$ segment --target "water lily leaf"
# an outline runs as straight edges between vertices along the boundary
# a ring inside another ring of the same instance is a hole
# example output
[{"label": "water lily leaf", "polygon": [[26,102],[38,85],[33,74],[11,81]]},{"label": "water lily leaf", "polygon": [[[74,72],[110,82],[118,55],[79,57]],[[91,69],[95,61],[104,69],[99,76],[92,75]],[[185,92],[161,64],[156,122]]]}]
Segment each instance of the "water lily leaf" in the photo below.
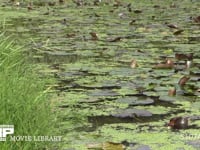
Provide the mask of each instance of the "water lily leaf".
[{"label": "water lily leaf", "polygon": [[191,106],[192,108],[200,110],[200,102],[196,101],[198,102],[194,102]]},{"label": "water lily leaf", "polygon": [[130,95],[137,95],[138,93],[139,92],[135,89],[127,87],[123,87],[114,91],[116,91],[116,92],[123,96]]},{"label": "water lily leaf", "polygon": [[85,99],[80,101],[80,102],[89,103],[94,103],[101,102],[103,100],[101,99],[97,97],[98,98],[95,97],[93,98]]},{"label": "water lily leaf", "polygon": [[150,98],[142,97],[124,97],[126,98],[122,98],[115,100],[120,103],[125,103],[131,105],[147,105],[155,103],[154,102],[154,100]]},{"label": "water lily leaf", "polygon": [[153,96],[158,97],[159,95],[160,94],[154,91],[145,91],[142,93],[146,96]]},{"label": "water lily leaf", "polygon": [[131,68],[121,68],[113,70],[110,72],[110,75],[114,75],[125,76],[129,76],[133,75],[135,71]]},{"label": "water lily leaf", "polygon": [[177,100],[177,98],[178,97],[174,96],[163,95],[159,97],[159,100],[162,101],[172,102]]},{"label": "water lily leaf", "polygon": [[[189,140],[187,143],[192,146],[196,149],[198,149],[200,146],[200,141],[195,139],[195,137],[193,140]],[[194,136],[196,136],[196,139],[199,135],[198,134],[194,134],[193,136],[191,133],[191,137]],[[188,137],[189,139],[189,136]]]},{"label": "water lily leaf", "polygon": [[103,96],[101,97],[108,96],[120,96],[117,92],[110,90],[95,90],[89,93],[90,96]]},{"label": "water lily leaf", "polygon": [[123,118],[130,117],[131,118],[143,116],[141,117],[148,117],[152,116],[152,113],[148,111],[144,110],[136,109],[121,109],[123,110],[118,110],[117,113],[113,114],[112,115],[112,116],[117,117]]}]

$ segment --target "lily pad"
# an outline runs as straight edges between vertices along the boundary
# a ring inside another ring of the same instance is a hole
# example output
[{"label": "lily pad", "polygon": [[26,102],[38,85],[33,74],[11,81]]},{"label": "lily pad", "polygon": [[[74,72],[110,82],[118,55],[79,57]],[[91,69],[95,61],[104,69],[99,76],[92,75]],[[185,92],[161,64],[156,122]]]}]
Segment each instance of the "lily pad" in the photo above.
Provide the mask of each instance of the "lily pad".
[{"label": "lily pad", "polygon": [[111,90],[96,90],[89,93],[90,96],[101,96],[103,97],[112,96],[110,97],[115,96],[120,96],[118,93]]},{"label": "lily pad", "polygon": [[155,103],[154,102],[154,100],[150,98],[146,97],[126,97],[122,98],[115,100],[120,103],[125,103],[131,105],[147,105]]},{"label": "lily pad", "polygon": [[113,114],[112,115],[112,116],[117,117],[124,118],[128,117],[132,118],[137,117],[148,117],[152,116],[152,113],[148,111],[145,110],[135,109],[134,108],[132,109],[118,110],[117,113]]}]

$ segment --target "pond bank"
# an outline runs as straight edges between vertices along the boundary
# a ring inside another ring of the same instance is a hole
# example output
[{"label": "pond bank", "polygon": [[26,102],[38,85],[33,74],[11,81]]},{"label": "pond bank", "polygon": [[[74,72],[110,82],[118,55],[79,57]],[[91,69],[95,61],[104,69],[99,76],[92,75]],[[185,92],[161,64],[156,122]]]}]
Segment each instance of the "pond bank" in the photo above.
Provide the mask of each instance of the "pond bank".
[{"label": "pond bank", "polygon": [[[51,149],[58,148],[59,144],[55,145],[55,143],[46,141],[47,142],[40,143],[36,141],[30,139],[33,135],[34,137],[47,135],[55,135],[59,133],[55,129],[56,124],[54,120],[57,116],[53,113],[52,108],[53,107],[52,102],[47,94],[50,89],[46,87],[47,83],[49,82],[48,79],[41,79],[35,71],[36,70],[33,64],[28,63],[24,57],[24,52],[23,48],[19,46],[14,42],[12,38],[9,38],[2,33],[0,36],[0,58],[1,62],[0,67],[0,97],[1,95],[0,102],[0,125],[14,125],[14,134],[7,135],[6,142],[0,142],[0,146],[2,150],[11,150],[22,149],[26,150],[47,149]],[[26,137],[29,137],[28,142]]]}]

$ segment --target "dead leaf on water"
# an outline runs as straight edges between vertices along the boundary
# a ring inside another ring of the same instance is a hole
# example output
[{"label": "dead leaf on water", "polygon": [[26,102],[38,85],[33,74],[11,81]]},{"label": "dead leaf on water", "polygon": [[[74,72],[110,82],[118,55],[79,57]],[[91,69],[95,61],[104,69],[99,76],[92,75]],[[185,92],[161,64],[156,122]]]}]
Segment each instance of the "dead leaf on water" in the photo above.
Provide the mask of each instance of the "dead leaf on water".
[{"label": "dead leaf on water", "polygon": [[98,36],[97,33],[93,32],[88,33],[91,35],[92,39],[90,40],[98,40]]},{"label": "dead leaf on water", "polygon": [[181,86],[185,85],[186,83],[190,78],[189,76],[184,76],[179,80],[178,84]]},{"label": "dead leaf on water", "polygon": [[175,96],[176,94],[176,88],[171,88],[170,90],[169,88],[168,95],[171,96]]},{"label": "dead leaf on water", "polygon": [[175,29],[178,29],[178,26],[174,24],[170,24],[166,23],[167,27]]},{"label": "dead leaf on water", "polygon": [[121,37],[118,37],[110,39],[106,40],[109,42],[117,42],[121,40],[123,38]]},{"label": "dead leaf on water", "polygon": [[129,24],[130,25],[132,25],[137,21],[134,19],[130,21]]},{"label": "dead leaf on water", "polygon": [[176,31],[172,34],[176,35],[179,35],[185,30],[183,30],[181,29]]},{"label": "dead leaf on water", "polygon": [[143,10],[137,10],[139,9],[135,10],[134,9],[134,13],[138,14],[143,12],[141,11]]},{"label": "dead leaf on water", "polygon": [[179,60],[192,60],[193,58],[193,53],[185,54],[180,53],[176,53],[175,56],[176,59]]},{"label": "dead leaf on water", "polygon": [[138,67],[137,61],[134,59],[131,61],[131,65],[130,63],[131,68],[134,68]]},{"label": "dead leaf on water", "polygon": [[195,23],[200,23],[200,16],[196,16],[198,17],[194,17],[193,19]]},{"label": "dead leaf on water", "polygon": [[154,66],[153,68],[156,69],[173,69],[174,68],[174,64],[172,60],[171,59],[167,59],[165,63],[160,63]]}]

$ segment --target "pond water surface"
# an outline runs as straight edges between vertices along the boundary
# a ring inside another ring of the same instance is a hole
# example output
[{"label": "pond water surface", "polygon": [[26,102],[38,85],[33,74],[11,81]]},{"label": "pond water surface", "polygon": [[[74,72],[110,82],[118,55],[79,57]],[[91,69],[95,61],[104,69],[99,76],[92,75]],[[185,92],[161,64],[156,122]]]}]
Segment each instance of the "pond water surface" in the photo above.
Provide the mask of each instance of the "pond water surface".
[{"label": "pond water surface", "polygon": [[[40,69],[39,73],[46,77],[52,78],[56,80],[54,87],[54,98],[59,101],[58,111],[60,120],[59,124],[63,139],[64,144],[63,149],[72,150],[96,149],[113,150],[117,149],[146,150],[153,150],[157,149],[162,150],[174,149],[179,150],[199,149],[200,145],[199,138],[200,121],[194,121],[188,129],[178,131],[170,130],[166,126],[170,119],[177,116],[187,116],[200,115],[200,49],[200,19],[196,18],[199,14],[200,2],[196,0],[191,1],[187,0],[179,1],[168,0],[168,1],[151,0],[119,1],[106,0],[101,2],[95,1],[75,1],[77,2],[67,1],[64,3],[42,1],[34,2],[31,6],[30,10],[27,9],[28,2],[24,1],[18,6],[7,2],[3,3],[0,11],[3,28],[7,33],[15,37],[17,42],[26,45],[27,51],[26,57],[35,63]],[[171,67],[158,67],[158,64],[166,64],[166,60],[172,60],[175,64]],[[192,59],[187,56],[193,52],[192,67],[188,68],[185,67],[185,62]],[[190,76],[190,79],[183,85],[178,84],[179,80],[184,76]],[[176,95],[172,96],[167,93],[171,88],[176,88]],[[178,58],[174,56],[177,54],[184,54],[185,58]],[[136,63],[131,66],[132,59]]]}]

